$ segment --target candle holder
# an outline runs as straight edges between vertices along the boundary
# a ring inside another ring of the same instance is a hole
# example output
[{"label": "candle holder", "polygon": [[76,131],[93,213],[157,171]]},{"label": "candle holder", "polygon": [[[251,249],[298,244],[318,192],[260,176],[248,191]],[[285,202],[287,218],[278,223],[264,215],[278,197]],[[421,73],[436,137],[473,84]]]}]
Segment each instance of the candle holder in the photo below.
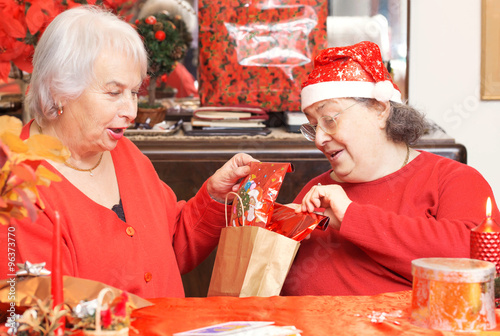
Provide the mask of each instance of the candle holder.
[{"label": "candle holder", "polygon": [[500,306],[500,277],[499,279],[500,271],[500,226],[491,216],[491,199],[488,198],[486,206],[486,217],[480,225],[472,229],[470,235],[470,258],[477,259],[490,262],[494,264],[496,269],[495,286],[495,302],[497,307]]},{"label": "candle holder", "polygon": [[477,259],[491,262],[495,264],[497,276],[500,274],[500,227],[491,216],[491,199],[488,197],[486,208],[486,217],[480,225],[471,230],[470,239],[470,257],[473,259]]},{"label": "candle holder", "polygon": [[493,301],[494,291],[495,264],[488,262],[465,258],[421,258],[412,261],[412,268],[413,282],[412,289],[411,322],[417,326],[439,330],[473,332],[493,329],[496,327],[495,306]]},{"label": "candle holder", "polygon": [[489,232],[481,231],[481,227],[476,227],[480,230],[471,230],[471,259],[477,259],[491,262],[496,265],[496,271],[497,275],[500,274],[500,232]]}]

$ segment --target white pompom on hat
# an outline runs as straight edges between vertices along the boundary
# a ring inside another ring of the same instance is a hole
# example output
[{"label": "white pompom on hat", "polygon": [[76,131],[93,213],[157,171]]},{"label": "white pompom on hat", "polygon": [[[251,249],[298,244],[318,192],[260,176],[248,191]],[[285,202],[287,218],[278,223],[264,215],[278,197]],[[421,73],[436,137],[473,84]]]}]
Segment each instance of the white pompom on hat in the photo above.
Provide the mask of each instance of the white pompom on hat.
[{"label": "white pompom on hat", "polygon": [[315,103],[322,100],[336,98],[372,98],[384,102],[390,101],[401,103],[401,93],[398,87],[393,82],[391,77],[383,63],[379,47],[374,43],[365,41],[351,46],[329,48],[324,50],[315,58],[313,71],[309,75],[307,80],[302,84],[301,99],[301,106],[302,110]]}]

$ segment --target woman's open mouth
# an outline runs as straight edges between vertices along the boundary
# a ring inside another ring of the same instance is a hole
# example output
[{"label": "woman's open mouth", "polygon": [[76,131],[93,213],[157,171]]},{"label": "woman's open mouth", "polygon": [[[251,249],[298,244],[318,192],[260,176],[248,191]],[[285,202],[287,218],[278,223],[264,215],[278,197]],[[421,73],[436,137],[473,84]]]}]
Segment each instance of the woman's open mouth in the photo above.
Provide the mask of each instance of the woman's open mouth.
[{"label": "woman's open mouth", "polygon": [[329,152],[327,153],[329,156],[331,160],[335,160],[343,150],[339,150],[337,151]]},{"label": "woman's open mouth", "polygon": [[124,134],[124,129],[122,128],[108,128],[108,132],[113,139],[118,140],[122,138]]}]

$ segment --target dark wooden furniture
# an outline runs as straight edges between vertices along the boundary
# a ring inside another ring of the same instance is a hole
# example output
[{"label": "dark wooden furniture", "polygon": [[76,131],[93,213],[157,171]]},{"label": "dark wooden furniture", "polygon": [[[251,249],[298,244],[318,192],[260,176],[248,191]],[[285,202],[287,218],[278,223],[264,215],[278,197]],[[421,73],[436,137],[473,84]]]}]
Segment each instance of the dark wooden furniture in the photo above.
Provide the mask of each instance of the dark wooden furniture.
[{"label": "dark wooden furniture", "polygon": [[[288,133],[283,128],[276,128],[267,136],[243,137],[191,137],[185,136],[181,133],[173,136],[148,136],[146,131],[142,134],[129,137],[152,162],[156,169],[160,178],[166,182],[175,192],[179,199],[189,199],[195,194],[206,179],[236,153],[245,152],[262,161],[271,162],[290,162],[294,165],[295,171],[286,175],[276,202],[284,204],[292,202],[295,197],[304,185],[312,178],[328,170],[330,166],[323,154],[315,147],[314,143],[306,141],[300,134]],[[465,163],[467,162],[466,148],[445,135],[441,134],[434,134],[423,138],[412,148],[425,150]],[[213,253],[199,267],[183,277],[184,284],[187,296],[201,297],[206,296],[210,279],[215,253]]]}]

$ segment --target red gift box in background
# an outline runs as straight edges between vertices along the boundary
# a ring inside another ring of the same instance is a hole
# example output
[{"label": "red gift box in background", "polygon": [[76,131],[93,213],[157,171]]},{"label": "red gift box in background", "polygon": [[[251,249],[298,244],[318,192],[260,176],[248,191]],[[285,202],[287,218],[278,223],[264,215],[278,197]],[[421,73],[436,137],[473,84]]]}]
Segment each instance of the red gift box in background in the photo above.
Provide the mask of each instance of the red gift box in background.
[{"label": "red gift box in background", "polygon": [[300,111],[300,97],[301,85],[313,67],[314,56],[327,47],[326,30],[327,4],[325,0],[199,0],[199,86],[200,102],[202,106],[238,106],[245,105],[261,107],[269,111]]}]

